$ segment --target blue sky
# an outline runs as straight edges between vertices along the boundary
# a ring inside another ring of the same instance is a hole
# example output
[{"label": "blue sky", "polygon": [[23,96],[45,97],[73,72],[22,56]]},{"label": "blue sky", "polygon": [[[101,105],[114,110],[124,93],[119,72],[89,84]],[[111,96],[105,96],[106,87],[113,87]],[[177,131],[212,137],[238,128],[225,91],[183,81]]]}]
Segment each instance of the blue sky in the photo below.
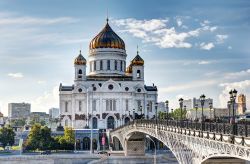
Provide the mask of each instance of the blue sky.
[{"label": "blue sky", "polygon": [[54,0],[21,0],[0,1],[0,76],[0,109],[6,116],[7,112],[7,104],[11,102],[32,102],[32,111],[47,111],[51,107],[58,107],[58,87],[60,82],[71,85],[73,81],[73,60],[81,49],[86,59],[88,54],[88,45],[90,41],[104,26],[108,8],[111,26],[126,43],[127,63],[136,55],[136,46],[139,45],[140,56],[145,60],[145,80],[148,85],[154,84],[159,87],[159,101],[170,100],[170,107],[177,107],[177,99],[181,97],[188,98],[197,97],[203,93],[214,100],[214,107],[225,107],[229,90],[234,88],[247,95],[248,107],[250,92],[250,50],[249,46],[250,40],[250,0],[214,0],[206,1],[192,0],[188,1],[168,0],[155,1],[129,0],[124,1],[106,0],[96,0],[88,1],[76,0],[72,1]]}]

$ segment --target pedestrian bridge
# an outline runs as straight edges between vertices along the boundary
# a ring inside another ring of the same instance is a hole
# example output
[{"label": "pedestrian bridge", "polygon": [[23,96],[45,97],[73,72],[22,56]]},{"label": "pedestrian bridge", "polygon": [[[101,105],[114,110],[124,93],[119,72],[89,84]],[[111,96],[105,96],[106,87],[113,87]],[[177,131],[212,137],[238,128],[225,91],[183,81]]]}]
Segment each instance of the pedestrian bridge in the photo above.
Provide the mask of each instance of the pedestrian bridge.
[{"label": "pedestrian bridge", "polygon": [[245,160],[250,162],[250,125],[244,124],[211,123],[202,123],[187,121],[180,121],[166,120],[157,122],[154,120],[136,120],[115,129],[110,132],[111,142],[118,139],[123,149],[126,156],[137,155],[145,155],[145,136],[148,135],[156,138],[168,147],[176,157],[179,163],[184,164],[199,164],[211,158],[220,157],[232,157]]}]

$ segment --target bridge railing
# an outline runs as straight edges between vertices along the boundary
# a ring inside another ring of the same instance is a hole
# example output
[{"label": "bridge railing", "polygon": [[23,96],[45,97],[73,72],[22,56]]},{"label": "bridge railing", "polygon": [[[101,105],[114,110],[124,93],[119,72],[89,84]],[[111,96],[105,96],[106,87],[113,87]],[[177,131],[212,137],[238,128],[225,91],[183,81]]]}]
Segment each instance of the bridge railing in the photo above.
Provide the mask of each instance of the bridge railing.
[{"label": "bridge railing", "polygon": [[159,127],[159,125],[175,127],[186,129],[197,130],[201,131],[205,131],[223,134],[227,134],[239,136],[250,137],[250,124],[244,123],[246,124],[234,123],[235,124],[227,123],[223,123],[207,122],[201,123],[201,122],[186,120],[155,120],[149,119],[151,120],[142,119],[139,119],[132,121],[117,128],[115,130],[122,128],[125,126],[132,126],[136,123],[139,123],[144,124],[153,128],[155,127]]}]

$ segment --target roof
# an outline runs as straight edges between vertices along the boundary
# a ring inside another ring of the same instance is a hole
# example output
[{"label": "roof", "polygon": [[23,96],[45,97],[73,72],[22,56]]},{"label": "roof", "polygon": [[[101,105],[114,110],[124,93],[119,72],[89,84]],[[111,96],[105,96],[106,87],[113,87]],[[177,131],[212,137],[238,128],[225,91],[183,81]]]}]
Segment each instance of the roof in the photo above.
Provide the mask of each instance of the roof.
[{"label": "roof", "polygon": [[148,91],[157,91],[157,86],[152,85],[154,86],[146,86],[145,84],[144,88]]},{"label": "roof", "polygon": [[121,49],[125,50],[125,44],[123,40],[115,33],[109,25],[107,19],[107,22],[105,26],[98,35],[94,37],[90,43],[89,48],[89,49],[106,48],[112,48]]},{"label": "roof", "polygon": [[73,84],[72,86],[62,86],[62,84],[60,84],[59,91],[72,91],[74,88]]}]

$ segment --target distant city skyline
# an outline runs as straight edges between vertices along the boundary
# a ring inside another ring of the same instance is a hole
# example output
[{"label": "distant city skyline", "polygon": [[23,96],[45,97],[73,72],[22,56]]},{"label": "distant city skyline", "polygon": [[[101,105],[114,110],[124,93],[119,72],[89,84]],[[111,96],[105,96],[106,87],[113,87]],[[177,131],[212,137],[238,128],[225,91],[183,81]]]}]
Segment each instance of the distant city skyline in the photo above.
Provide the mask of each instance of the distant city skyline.
[{"label": "distant city skyline", "polygon": [[[64,83],[71,85],[74,73],[73,61],[81,48],[83,56],[87,59],[89,42],[98,33],[105,23],[108,9],[110,25],[125,42],[128,57],[127,64],[135,56],[138,44],[139,53],[145,62],[145,82],[150,85],[154,83],[159,89],[159,101],[169,100],[169,108],[178,108],[178,98],[182,97],[186,99],[197,97],[204,93],[207,98],[213,98],[214,107],[226,107],[229,96],[228,91],[234,88],[246,96],[248,110],[250,106],[249,98],[250,94],[250,50],[249,46],[250,40],[250,1],[241,0],[237,1],[231,0],[218,1],[212,0],[207,2],[195,0],[188,1],[167,1],[161,0],[156,3],[152,1],[118,1],[113,0],[101,1],[82,1],[78,0],[74,1],[44,0],[36,1],[26,0],[20,1],[13,0],[9,1],[0,1],[0,33],[1,37],[0,44],[0,111],[6,116],[8,112],[8,103],[16,102],[20,103],[24,102],[31,103],[31,111],[48,112],[51,107],[59,108],[59,83]],[[89,72],[89,66],[86,71]]]}]

